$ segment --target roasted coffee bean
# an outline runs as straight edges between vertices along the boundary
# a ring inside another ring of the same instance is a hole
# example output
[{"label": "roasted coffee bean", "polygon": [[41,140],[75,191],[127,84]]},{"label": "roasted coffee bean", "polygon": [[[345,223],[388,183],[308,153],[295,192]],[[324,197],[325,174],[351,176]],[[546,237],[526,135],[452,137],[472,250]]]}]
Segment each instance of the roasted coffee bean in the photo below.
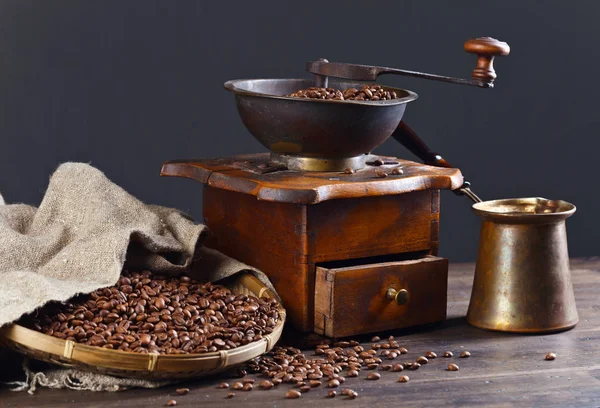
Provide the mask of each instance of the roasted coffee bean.
[{"label": "roasted coffee bean", "polygon": [[218,386],[218,388],[229,388],[229,384],[224,382],[222,384],[221,382]]},{"label": "roasted coffee bean", "polygon": [[306,392],[310,391],[311,387],[308,385],[304,385],[300,387],[300,391],[304,393],[305,392]]},{"label": "roasted coffee bean", "polygon": [[403,383],[407,383],[409,380],[409,376],[405,375],[401,375],[397,381]]},{"label": "roasted coffee bean", "polygon": [[317,380],[310,380],[309,383],[310,387],[316,388],[322,385],[321,381]]},{"label": "roasted coffee bean", "polygon": [[168,402],[167,400],[166,406],[175,406],[177,405],[177,401],[175,400],[169,400]]},{"label": "roasted coffee bean", "polygon": [[545,360],[552,361],[550,360],[555,360],[556,358],[556,354],[553,352],[548,353],[545,357]]},{"label": "roasted coffee bean", "polygon": [[375,173],[378,178],[384,178],[388,177],[388,175],[385,171],[381,170],[379,170]]},{"label": "roasted coffee bean", "polygon": [[274,387],[274,383],[268,380],[264,380],[259,383],[259,386],[261,389],[268,390]]},{"label": "roasted coffee bean", "polygon": [[253,388],[253,384],[251,383],[245,383],[243,386],[243,390],[246,391],[251,391]]},{"label": "roasted coffee bean", "polygon": [[459,366],[455,364],[449,364],[448,366],[448,370],[451,371],[457,371],[459,370]]},{"label": "roasted coffee bean", "polygon": [[443,357],[448,358],[449,358],[453,357],[453,353],[450,351],[446,351],[443,353]]},{"label": "roasted coffee bean", "polygon": [[328,387],[331,388],[335,388],[339,386],[340,384],[339,380],[335,379],[333,379],[328,382]]},{"label": "roasted coffee bean", "polygon": [[408,352],[408,350],[406,348],[402,347],[400,348],[398,348],[398,352],[400,352],[400,354],[407,354]]},{"label": "roasted coffee bean", "polygon": [[229,392],[226,397],[227,398],[233,398],[235,395],[235,393],[233,392]]},{"label": "roasted coffee bean", "polygon": [[301,392],[300,392],[296,390],[290,390],[286,392],[285,397],[285,398],[290,399],[296,399],[301,397]]},{"label": "roasted coffee bean", "polygon": [[232,386],[232,388],[236,390],[240,390],[243,389],[244,385],[242,382],[235,382]]},{"label": "roasted coffee bean", "polygon": [[428,359],[426,357],[422,356],[421,356],[416,359],[417,364],[418,363],[422,365],[425,364],[429,363],[428,362]]},{"label": "roasted coffee bean", "polygon": [[337,394],[338,393],[334,390],[330,390],[327,395],[327,398],[334,398]]},{"label": "roasted coffee bean", "polygon": [[411,370],[418,370],[421,366],[421,364],[417,362],[413,362],[409,368]]},{"label": "roasted coffee bean", "polygon": [[359,376],[359,372],[357,370],[353,369],[353,370],[348,371],[347,376],[350,377],[357,377]]},{"label": "roasted coffee bean", "polygon": [[404,368],[402,364],[398,363],[396,364],[394,364],[391,370],[391,371],[396,372],[400,372],[404,370]]},{"label": "roasted coffee bean", "polygon": [[468,351],[463,351],[462,353],[461,351],[460,357],[463,358],[467,358],[471,356],[471,353]]},{"label": "roasted coffee bean", "polygon": [[176,390],[176,393],[180,395],[185,395],[190,392],[189,388],[180,388]]},{"label": "roasted coffee bean", "polygon": [[379,336],[374,336],[371,340],[372,343],[375,343],[380,341],[381,340]]},{"label": "roasted coffee bean", "polygon": [[432,351],[429,351],[425,353],[425,357],[429,359],[433,359],[437,358],[437,354],[436,353]]},{"label": "roasted coffee bean", "polygon": [[345,174],[351,174],[356,173],[354,172],[356,171],[351,168],[346,168],[344,171]]},{"label": "roasted coffee bean", "polygon": [[355,399],[358,395],[358,393],[357,392],[353,390],[349,390],[347,394],[346,394],[349,399]]},{"label": "roasted coffee bean", "polygon": [[404,173],[403,169],[399,167],[396,167],[392,169],[391,174],[394,175],[400,175],[404,174]]},{"label": "roasted coffee bean", "polygon": [[368,374],[366,378],[368,379],[366,380],[377,380],[381,378],[381,374],[380,374],[376,372],[372,372]]},{"label": "roasted coffee bean", "polygon": [[63,304],[50,304],[37,314],[24,317],[21,323],[48,335],[94,346],[140,353],[176,354],[212,352],[232,349],[261,339],[272,331],[279,319],[275,301],[234,294],[224,287],[208,283],[203,284],[186,277],[168,278],[145,271],[141,273],[124,271],[117,284],[109,288],[99,289],[88,295],[78,295]]},{"label": "roasted coffee bean", "polygon": [[391,369],[392,367],[392,365],[390,364],[381,364],[379,367],[379,369],[383,371],[387,371]]}]

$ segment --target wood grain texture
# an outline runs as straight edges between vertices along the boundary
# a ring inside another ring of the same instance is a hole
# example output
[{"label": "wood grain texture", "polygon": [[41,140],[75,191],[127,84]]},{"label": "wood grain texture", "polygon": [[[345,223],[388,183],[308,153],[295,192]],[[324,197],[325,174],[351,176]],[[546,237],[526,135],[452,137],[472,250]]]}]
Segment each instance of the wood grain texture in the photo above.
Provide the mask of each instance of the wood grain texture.
[{"label": "wood grain texture", "polygon": [[[443,321],[446,317],[446,308],[448,261],[442,258],[428,256],[423,259],[382,263],[330,269],[317,266],[315,289],[315,331],[328,337],[339,338],[357,334],[369,333]],[[409,294],[408,302],[403,306],[386,298],[388,288],[397,290],[406,289]]]},{"label": "wood grain texture", "polygon": [[[186,177],[217,188],[253,195],[259,199],[265,201],[307,204],[314,204],[332,199],[390,195],[430,189],[457,189],[463,184],[463,178],[460,170],[452,168],[439,168],[401,159],[391,158],[398,164],[379,166],[369,166],[353,174],[337,173],[301,172],[279,171],[275,168],[269,172],[268,153],[243,155],[226,158],[170,161],[164,163],[161,172],[161,176]],[[403,174],[399,175],[390,174],[393,167],[403,168]],[[382,178],[377,176],[377,172],[388,172],[388,177]]]},{"label": "wood grain texture", "polygon": [[[339,200],[333,200],[309,206],[307,212],[310,254],[316,262],[322,262],[409,252],[426,251],[437,249],[437,221],[432,229],[431,223],[439,220],[439,212],[432,213],[432,198],[439,190],[426,190],[397,195]],[[435,237],[435,244],[432,243],[432,232]]]},{"label": "wood grain texture", "polygon": [[[0,389],[0,407],[41,407],[78,406],[110,408],[142,408],[163,406],[169,399],[176,399],[179,407],[296,407],[311,404],[325,404],[332,407],[404,406],[419,407],[597,407],[600,400],[600,315],[598,311],[598,294],[600,290],[600,258],[572,260],[572,272],[577,305],[581,320],[573,330],[557,334],[538,336],[509,334],[486,331],[469,326],[465,319],[474,272],[474,264],[455,264],[450,266],[448,320],[442,324],[391,332],[410,352],[398,361],[412,360],[426,351],[433,350],[437,352],[469,350],[473,357],[466,359],[451,359],[461,367],[459,372],[449,372],[444,369],[449,359],[437,358],[417,371],[408,371],[411,381],[405,384],[395,383],[398,373],[383,373],[380,381],[366,381],[364,370],[359,378],[348,378],[344,386],[355,390],[360,394],[356,400],[349,401],[344,398],[324,399],[327,389],[313,389],[298,400],[285,400],[284,395],[289,387],[281,385],[275,389],[267,391],[256,389],[250,392],[237,391],[233,400],[224,398],[229,391],[215,388],[223,380],[234,382],[226,378],[215,378],[200,380],[153,390],[137,390],[118,393],[98,393],[41,389],[33,395],[10,392],[7,387]],[[189,387],[191,391],[186,397],[175,394],[175,389],[183,386]],[[559,355],[555,361],[544,361],[545,354],[552,351]],[[362,340],[369,345],[370,336]],[[258,380],[263,377],[249,376]]]}]

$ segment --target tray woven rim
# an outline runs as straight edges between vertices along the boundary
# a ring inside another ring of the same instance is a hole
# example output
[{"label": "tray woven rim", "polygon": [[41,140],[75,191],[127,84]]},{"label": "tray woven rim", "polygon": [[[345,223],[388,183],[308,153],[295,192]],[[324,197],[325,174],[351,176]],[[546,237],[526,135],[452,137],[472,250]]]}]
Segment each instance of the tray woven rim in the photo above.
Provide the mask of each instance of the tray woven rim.
[{"label": "tray woven rim", "polygon": [[[0,330],[0,341],[9,347],[29,357],[62,366],[124,377],[156,379],[188,378],[215,373],[242,364],[271,350],[280,338],[286,318],[285,309],[278,303],[279,318],[272,332],[259,340],[233,349],[214,352],[187,354],[166,354],[150,353],[146,354],[96,347],[54,337],[13,323]],[[274,298],[274,294],[257,278],[248,271],[235,277],[231,284],[226,285],[235,293],[249,292],[258,297]]]}]

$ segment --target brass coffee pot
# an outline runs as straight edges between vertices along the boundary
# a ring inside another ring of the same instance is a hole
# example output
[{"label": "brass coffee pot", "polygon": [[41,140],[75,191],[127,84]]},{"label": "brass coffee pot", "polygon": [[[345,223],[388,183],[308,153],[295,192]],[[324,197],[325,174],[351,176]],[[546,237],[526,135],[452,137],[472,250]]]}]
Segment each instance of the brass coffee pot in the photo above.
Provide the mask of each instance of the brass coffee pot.
[{"label": "brass coffee pot", "polygon": [[468,323],[481,328],[501,331],[525,333],[538,333],[558,331],[574,327],[578,320],[570,273],[565,220],[575,212],[576,207],[568,202],[541,198],[518,198],[481,202],[473,205],[474,212],[483,218],[474,282],[467,317]]}]

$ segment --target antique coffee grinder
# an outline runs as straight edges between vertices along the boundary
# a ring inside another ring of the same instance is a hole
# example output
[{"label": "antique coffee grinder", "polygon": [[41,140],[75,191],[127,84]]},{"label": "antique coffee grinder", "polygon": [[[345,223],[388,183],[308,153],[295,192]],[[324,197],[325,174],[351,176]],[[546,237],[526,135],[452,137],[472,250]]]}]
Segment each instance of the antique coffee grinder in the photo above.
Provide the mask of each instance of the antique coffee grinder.
[{"label": "antique coffee grinder", "polygon": [[[508,44],[486,37],[466,41],[465,51],[477,54],[477,66],[468,80],[382,67],[336,63],[320,60],[307,63],[307,70],[315,75],[313,79],[268,79],[227,81],[224,88],[234,93],[239,113],[245,126],[270,152],[211,159],[169,161],[163,164],[161,175],[191,178],[203,183],[203,219],[212,232],[208,245],[263,271],[268,275],[282,299],[290,321],[296,329],[335,338],[443,321],[446,315],[448,260],[437,256],[441,189],[451,190],[480,202],[458,169],[453,168],[439,155],[430,151],[423,141],[401,120],[407,104],[418,97],[410,91],[382,86],[398,95],[397,99],[374,101],[300,99],[286,95],[308,87],[359,88],[363,84],[355,81],[375,81],[380,74],[397,74],[492,89],[496,76],[493,66],[494,57],[510,53]],[[391,135],[423,160],[425,164],[372,154],[372,152]]]}]

